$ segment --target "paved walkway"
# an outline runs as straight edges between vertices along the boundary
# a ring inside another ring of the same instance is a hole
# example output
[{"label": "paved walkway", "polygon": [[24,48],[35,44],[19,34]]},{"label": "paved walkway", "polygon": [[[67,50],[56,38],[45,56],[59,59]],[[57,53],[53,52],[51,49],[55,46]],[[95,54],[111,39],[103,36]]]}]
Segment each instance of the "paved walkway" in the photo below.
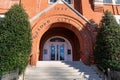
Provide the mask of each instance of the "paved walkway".
[{"label": "paved walkway", "polygon": [[40,61],[38,62],[36,67],[29,67],[31,66],[27,67],[27,68],[25,72],[25,75],[24,80],[102,80],[91,67],[85,65],[80,61]]}]

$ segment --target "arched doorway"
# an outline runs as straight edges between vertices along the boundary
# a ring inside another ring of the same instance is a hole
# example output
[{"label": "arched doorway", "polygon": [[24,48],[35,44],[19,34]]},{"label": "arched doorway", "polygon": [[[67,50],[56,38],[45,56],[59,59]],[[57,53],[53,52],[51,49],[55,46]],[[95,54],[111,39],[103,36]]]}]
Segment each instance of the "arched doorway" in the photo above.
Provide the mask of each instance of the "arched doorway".
[{"label": "arched doorway", "polygon": [[[39,47],[40,51],[39,56],[39,60],[54,60],[58,61],[56,60],[72,61],[78,61],[82,58],[80,56],[82,55],[81,51],[79,50],[81,50],[79,40],[76,35],[73,31],[65,27],[71,26],[69,24],[61,23],[63,24],[59,23],[54,23],[56,24],[51,25],[51,28],[45,32],[41,39]],[[62,60],[61,58],[62,56]]]},{"label": "arched doorway", "polygon": [[72,47],[69,41],[63,37],[59,36],[55,36],[50,38],[45,42],[43,49],[43,61],[47,61],[45,60],[49,61],[47,60],[51,61],[49,60],[56,61],[62,61],[60,60],[65,61],[72,61]]}]

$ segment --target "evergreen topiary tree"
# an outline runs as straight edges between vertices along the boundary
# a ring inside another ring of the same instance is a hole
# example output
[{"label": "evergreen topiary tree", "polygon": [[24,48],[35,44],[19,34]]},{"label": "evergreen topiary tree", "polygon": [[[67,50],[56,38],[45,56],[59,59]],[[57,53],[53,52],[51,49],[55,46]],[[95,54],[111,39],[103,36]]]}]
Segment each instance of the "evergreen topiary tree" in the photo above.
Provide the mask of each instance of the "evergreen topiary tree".
[{"label": "evergreen topiary tree", "polygon": [[3,74],[4,72],[8,72],[17,68],[19,68],[21,74],[21,71],[22,73],[28,63],[29,57],[31,50],[31,29],[30,24],[28,20],[28,16],[26,12],[25,11],[22,6],[18,5],[13,5],[15,6],[12,6],[10,10],[5,14],[5,17],[2,23],[2,26],[0,26],[1,31],[0,34],[0,74]]},{"label": "evergreen topiary tree", "polygon": [[106,70],[108,68],[110,68],[114,70],[120,70],[120,27],[116,21],[114,17],[111,13],[112,12],[107,11],[105,12],[100,24],[101,29],[99,30],[96,43],[95,50],[95,60],[96,64],[102,67]]}]

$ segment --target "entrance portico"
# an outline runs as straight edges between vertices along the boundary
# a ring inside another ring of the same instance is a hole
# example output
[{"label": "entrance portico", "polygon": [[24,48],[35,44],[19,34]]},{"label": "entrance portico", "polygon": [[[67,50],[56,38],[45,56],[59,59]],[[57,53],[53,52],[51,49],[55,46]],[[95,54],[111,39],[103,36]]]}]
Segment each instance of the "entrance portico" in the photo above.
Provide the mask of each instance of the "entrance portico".
[{"label": "entrance portico", "polygon": [[[32,28],[32,38],[33,42],[32,51],[30,58],[31,60],[30,64],[32,65],[36,65],[37,61],[40,60],[59,60],[78,61],[82,60],[85,64],[91,64],[93,60],[93,47],[94,43],[93,42],[94,34],[92,31],[92,30],[91,26],[88,26],[86,25],[87,23],[90,24],[90,22],[86,20],[83,16],[75,11],[75,10],[65,3],[59,4],[60,3],[55,3],[55,4],[45,10],[47,12],[44,14],[41,13],[35,16],[35,18],[31,19],[31,21],[35,19],[37,17],[38,19],[35,20],[35,23]],[[50,40],[55,38],[65,40],[65,42],[56,42],[57,40],[55,42],[51,42]],[[65,46],[68,46],[69,43],[71,46],[70,51],[69,48]],[[67,58],[69,53],[71,54],[69,59]],[[56,11],[56,13],[53,13],[53,11]],[[61,10],[66,10],[64,11],[59,11]]]}]

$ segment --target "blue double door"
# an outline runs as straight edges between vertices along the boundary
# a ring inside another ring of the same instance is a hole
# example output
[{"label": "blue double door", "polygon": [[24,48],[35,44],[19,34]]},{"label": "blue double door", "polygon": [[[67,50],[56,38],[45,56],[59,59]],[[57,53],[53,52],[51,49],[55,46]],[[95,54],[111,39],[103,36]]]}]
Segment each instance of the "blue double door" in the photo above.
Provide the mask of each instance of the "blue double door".
[{"label": "blue double door", "polygon": [[50,47],[50,59],[53,60],[57,61],[58,59],[58,61],[61,60],[65,60],[65,44],[61,42],[57,43],[58,42],[55,42],[51,44]]}]

